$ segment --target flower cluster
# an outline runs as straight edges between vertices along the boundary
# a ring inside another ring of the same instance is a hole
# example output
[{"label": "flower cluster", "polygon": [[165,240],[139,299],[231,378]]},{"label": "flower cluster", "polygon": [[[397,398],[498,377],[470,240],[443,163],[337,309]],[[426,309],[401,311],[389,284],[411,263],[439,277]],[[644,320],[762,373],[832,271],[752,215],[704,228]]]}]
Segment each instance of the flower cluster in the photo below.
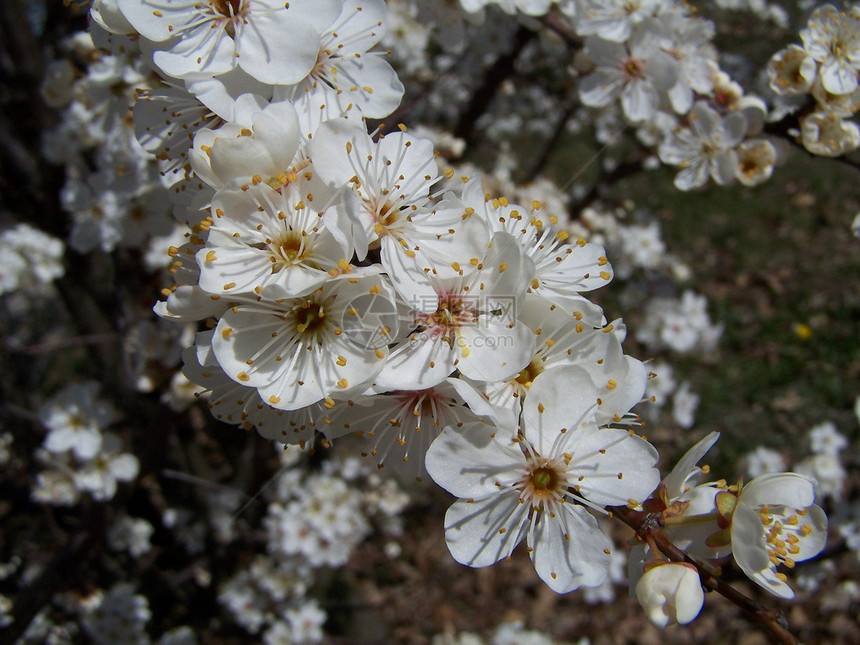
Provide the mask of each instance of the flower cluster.
[{"label": "flower cluster", "polygon": [[860,107],[860,89],[857,84],[860,73],[860,5],[854,5],[845,11],[827,3],[814,10],[805,29],[800,32],[802,45],[792,44],[773,55],[767,67],[771,89],[780,96],[801,99],[795,109],[801,108],[799,140],[806,149],[813,154],[834,157],[848,153],[860,147],[860,127],[851,119]]},{"label": "flower cluster", "polygon": [[[557,141],[591,130],[602,149],[593,157],[608,182],[662,164],[678,167],[677,189],[766,181],[783,152],[775,137],[795,136],[813,153],[836,156],[857,148],[858,9],[817,8],[797,44],[775,54],[768,71],[776,109],[746,91],[724,70],[740,68],[713,47],[715,25],[685,5],[665,0],[293,0],[91,0],[70,10],[89,11],[90,30],[59,41],[40,90],[44,103],[62,112],[41,142],[41,156],[62,167],[54,194],[70,219],[45,229],[68,237],[69,254],[58,239],[2,213],[0,295],[66,276],[43,302],[28,303],[25,294],[0,301],[10,352],[38,356],[36,373],[74,371],[79,356],[98,357],[104,382],[73,382],[32,413],[42,398],[9,406],[10,419],[35,419],[47,431],[32,468],[21,468],[27,441],[0,434],[0,462],[31,488],[30,500],[45,505],[51,531],[82,536],[68,547],[98,541],[105,565],[86,587],[52,595],[50,606],[31,615],[0,595],[0,625],[18,628],[24,642],[156,642],[147,625],[166,602],[146,599],[154,579],[108,583],[116,571],[159,571],[178,607],[193,607],[203,595],[240,629],[267,644],[323,642],[331,604],[320,596],[341,583],[356,589],[367,581],[325,571],[365,557],[397,560],[390,577],[422,575],[421,531],[406,533],[407,490],[424,496],[428,479],[456,498],[444,516],[445,543],[456,563],[481,568],[514,557],[559,595],[582,588],[582,602],[610,602],[616,585],[627,583],[655,626],[693,621],[729,557],[758,586],[782,598],[794,597],[785,573],[823,550],[829,523],[820,505],[841,500],[850,484],[840,457],[848,442],[831,424],[818,425],[807,436],[811,454],[787,473],[782,453],[760,449],[746,457],[750,482],[713,481],[698,463],[718,438],[713,433],[693,447],[661,482],[657,450],[639,431],[648,423],[652,441],[693,426],[699,400],[685,371],[698,355],[713,354],[724,328],[708,314],[707,289],[693,290],[691,269],[668,251],[663,214],[611,196],[603,184],[541,175]],[[135,395],[159,415],[139,461],[113,431],[121,415],[99,392],[116,375],[116,405]],[[161,634],[159,645],[190,645],[222,622],[201,620]],[[491,637],[492,643],[549,642],[549,637],[508,621]],[[787,15],[767,3],[718,1],[716,7],[750,10],[785,28]],[[626,573],[612,519],[622,519],[637,533]],[[593,303],[592,292],[613,282],[627,322],[607,314],[616,302]],[[23,320],[62,313],[50,342]],[[479,643],[481,637],[451,625],[433,643]],[[847,510],[840,531],[850,549],[857,549],[857,511]],[[21,588],[51,578],[39,564],[20,568]],[[280,461],[251,433],[234,432],[213,420],[255,431],[276,444]],[[650,366],[624,353],[629,341],[657,355]],[[358,546],[376,530],[387,541],[380,551]],[[521,185],[522,161],[534,152],[529,184]],[[782,127],[782,117],[799,121],[797,134]],[[100,520],[81,531],[77,514]],[[620,159],[628,143],[636,147],[632,162]],[[125,277],[138,264],[154,275]],[[0,581],[20,567],[0,564]],[[400,106],[407,89],[421,99]],[[116,495],[135,480],[133,495]]]},{"label": "flower cluster", "polygon": [[[725,480],[705,481],[711,469],[697,464],[720,437],[718,433],[711,433],[687,452],[661,483],[655,495],[644,503],[644,507],[658,519],[673,543],[701,562],[731,555],[742,571],[757,584],[778,597],[793,598],[795,593],[787,583],[787,576],[778,567],[790,569],[798,562],[815,557],[824,548],[827,537],[827,518],[823,510],[816,505],[813,482],[804,476],[791,472],[765,474],[747,483],[727,484]],[[654,544],[645,544],[632,549],[630,571],[636,574],[630,584],[652,620],[662,626],[672,622],[689,623],[698,614],[704,599],[701,594],[691,594],[691,574],[699,575],[684,563],[668,563],[652,550]],[[699,585],[692,582],[692,589],[699,590]]]},{"label": "flower cluster", "polygon": [[100,384],[90,381],[68,385],[43,405],[39,413],[40,422],[49,430],[37,457],[45,467],[37,476],[37,483],[32,493],[34,500],[57,505],[74,505],[79,501],[81,493],[87,493],[100,502],[109,500],[116,494],[118,483],[132,481],[139,472],[139,461],[133,454],[122,452],[122,442],[117,434],[102,431],[116,419],[117,412],[111,404],[99,398]]},{"label": "flower cluster", "polygon": [[[192,229],[185,243],[171,248],[173,284],[155,310],[166,319],[207,322],[183,356],[185,377],[202,387],[214,416],[284,443],[307,446],[319,433],[329,441],[356,434],[381,467],[394,462],[420,479],[424,471],[460,499],[446,514],[446,541],[456,560],[472,566],[492,565],[524,540],[539,576],[557,592],[602,585],[608,576],[613,544],[591,513],[611,505],[638,508],[659,483],[655,448],[623,426],[636,419],[629,412],[645,395],[646,369],[620,349],[625,329],[582,295],[609,282],[613,274],[602,246],[581,239],[573,243],[537,200],[526,206],[486,192],[479,180],[439,167],[431,141],[406,132],[367,134],[363,119],[388,114],[397,106],[403,89],[391,67],[371,50],[387,30],[384,3],[335,0],[320,5],[237,2],[195,6],[146,0],[95,3],[95,22],[126,44],[149,42],[142,50],[164,79],[137,98],[134,130],[142,147],[157,154],[163,177],[173,185],[174,214]],[[738,99],[713,108],[723,82],[706,42],[709,26],[666,2],[633,10],[595,3],[575,15],[591,71],[582,77],[579,94],[584,104],[599,108],[619,97],[625,118],[635,123],[654,119],[664,103],[691,124],[666,134],[660,145],[660,159],[686,166],[675,184],[690,189],[713,177],[722,184],[741,173],[741,140],[762,125],[758,101]],[[301,498],[271,507],[265,524],[282,554],[342,563],[335,546],[361,538],[368,529],[362,516],[336,519],[350,507],[350,490],[336,481],[318,482],[340,506],[329,509]],[[687,349],[700,341],[678,336],[680,314],[660,336]],[[716,337],[698,300],[698,327]],[[517,7],[539,15],[549,3]],[[305,516],[311,523],[301,528],[292,518]],[[270,42],[280,31],[294,36]]]},{"label": "flower cluster", "polygon": [[30,283],[48,283],[64,274],[64,270],[61,263],[64,248],[62,242],[27,224],[22,223],[0,233],[0,257],[3,261],[0,265],[0,295],[6,292],[13,291]]},{"label": "flower cluster", "polygon": [[308,477],[297,465],[300,452],[281,452],[284,468],[269,497],[269,503],[264,521],[268,555],[258,555],[248,567],[242,568],[220,587],[218,600],[247,632],[261,635],[264,643],[314,643],[323,640],[322,626],[328,615],[309,593],[314,581],[325,568],[343,566],[357,546],[371,531],[374,525],[383,533],[395,537],[402,531],[399,515],[410,500],[393,480],[385,480],[355,457],[327,461],[323,470]]}]

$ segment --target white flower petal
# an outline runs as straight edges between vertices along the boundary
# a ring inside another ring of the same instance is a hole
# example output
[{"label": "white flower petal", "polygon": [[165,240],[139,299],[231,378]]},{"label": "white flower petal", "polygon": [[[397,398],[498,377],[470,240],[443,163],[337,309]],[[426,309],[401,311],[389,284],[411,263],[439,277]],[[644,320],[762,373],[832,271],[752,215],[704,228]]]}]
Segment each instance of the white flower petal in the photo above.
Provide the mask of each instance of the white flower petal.
[{"label": "white flower petal", "polygon": [[662,480],[667,490],[668,499],[684,499],[683,495],[686,491],[686,484],[691,475],[701,472],[697,465],[700,461],[720,437],[720,432],[711,432],[687,451],[677,463],[669,475]]},{"label": "white flower petal", "polygon": [[756,478],[744,486],[739,497],[738,503],[755,508],[766,504],[775,506],[780,505],[792,508],[799,509],[811,506],[814,502],[814,489],[812,481],[806,477],[797,473],[786,472],[782,473],[769,473]]},{"label": "white flower petal", "polygon": [[559,432],[564,431],[573,434],[581,425],[597,427],[593,420],[597,402],[597,390],[587,372],[578,366],[567,365],[552,368],[538,375],[533,382],[523,406],[523,422],[525,436],[541,455],[548,456]]},{"label": "white flower petal", "polygon": [[503,494],[472,502],[465,500],[456,501],[446,513],[445,520],[446,543],[454,559],[463,564],[474,567],[482,567],[491,565],[509,556],[522,539],[528,513],[528,505],[520,503],[517,491],[511,490]]},{"label": "white flower petal", "polygon": [[649,569],[638,581],[635,588],[636,595],[650,621],[657,626],[662,628],[672,624],[687,624],[693,621],[701,611],[704,601],[704,594],[698,572],[692,566],[679,563],[668,563]]},{"label": "white flower petal", "polygon": [[505,323],[479,320],[476,325],[462,328],[455,341],[460,358],[457,367],[464,376],[475,381],[495,382],[515,376],[522,369],[527,366],[534,352],[535,336],[531,329],[524,324],[518,322],[512,327]]},{"label": "white flower petal", "polygon": [[[252,24],[245,25],[237,44],[239,65],[253,77],[267,84],[290,84],[298,82],[310,72],[316,61],[320,46],[320,35],[294,6],[289,6],[282,11],[262,11],[254,14]],[[324,0],[319,4],[331,4],[328,0]]]},{"label": "white flower petal", "polygon": [[498,428],[483,423],[474,422],[465,424],[460,428],[446,427],[434,441],[427,452],[425,463],[427,472],[436,483],[458,497],[467,499],[472,498],[478,499],[497,494],[501,488],[495,484],[509,481],[514,473],[525,469],[526,462],[521,450],[510,440],[503,444],[503,438],[494,436]]},{"label": "white flower petal", "polygon": [[549,509],[545,509],[536,524],[533,536],[529,535],[528,545],[532,548],[531,557],[538,574],[550,588],[559,593],[567,593],[583,586],[598,586],[604,582],[608,574],[612,542],[601,530],[595,518],[588,513],[584,507],[571,504],[560,504],[555,506],[556,512],[554,517]]}]

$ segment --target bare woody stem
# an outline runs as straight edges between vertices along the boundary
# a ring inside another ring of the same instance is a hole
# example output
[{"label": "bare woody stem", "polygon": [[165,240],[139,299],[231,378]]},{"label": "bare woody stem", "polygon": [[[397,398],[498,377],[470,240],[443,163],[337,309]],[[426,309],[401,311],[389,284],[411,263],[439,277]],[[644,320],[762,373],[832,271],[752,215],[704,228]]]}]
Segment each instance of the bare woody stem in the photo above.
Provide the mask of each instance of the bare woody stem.
[{"label": "bare woody stem", "polygon": [[624,506],[606,507],[610,514],[619,519],[633,529],[639,538],[654,545],[671,561],[691,564],[696,567],[703,585],[708,589],[715,591],[739,607],[748,615],[758,622],[774,642],[786,645],[799,645],[798,639],[789,631],[787,621],[781,613],[768,610],[718,577],[717,573],[694,559],[685,552],[674,545],[666,533],[657,523],[652,521],[652,515],[646,512],[634,510]]}]

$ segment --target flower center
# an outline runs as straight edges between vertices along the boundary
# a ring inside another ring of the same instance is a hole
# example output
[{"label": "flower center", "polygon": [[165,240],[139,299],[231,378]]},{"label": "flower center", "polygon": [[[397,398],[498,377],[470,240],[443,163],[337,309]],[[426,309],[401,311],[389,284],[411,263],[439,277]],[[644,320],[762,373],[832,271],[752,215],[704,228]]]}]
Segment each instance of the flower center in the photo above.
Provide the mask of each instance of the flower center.
[{"label": "flower center", "polygon": [[303,247],[299,234],[288,234],[288,237],[282,240],[275,249],[275,255],[272,259],[273,263],[272,271],[275,272],[288,265],[294,264],[303,259],[305,250]]},{"label": "flower center", "polygon": [[244,6],[245,0],[210,0],[210,6],[214,9],[216,13],[221,15],[228,19],[224,24],[224,29],[230,38],[235,38],[236,19],[244,12]]},{"label": "flower center", "polygon": [[645,62],[640,59],[634,58],[630,58],[625,61],[623,68],[623,74],[630,80],[640,79],[644,74],[645,70]]},{"label": "flower center", "polygon": [[548,505],[562,500],[568,487],[568,483],[564,464],[554,459],[550,460],[541,458],[537,455],[531,455],[529,459],[529,470],[520,482],[517,487],[521,489],[521,499],[535,509],[543,509]]},{"label": "flower center", "polygon": [[373,229],[377,236],[381,237],[392,232],[394,228],[400,221],[401,211],[390,199],[386,199],[381,205],[378,203],[374,205],[370,203],[370,209],[374,214],[375,224],[374,222]]},{"label": "flower center", "polygon": [[[805,518],[807,512],[803,509],[792,512],[785,507],[770,507],[764,504],[759,510],[760,519],[764,528],[767,546],[768,556],[773,566],[783,565],[792,569],[795,565],[795,558],[804,559],[801,553],[804,539],[813,533],[813,529]],[[778,572],[777,576],[784,580],[785,575]]]},{"label": "flower center", "polygon": [[526,368],[519,373],[515,379],[516,382],[526,389],[530,388],[532,383],[537,376],[544,371],[543,362],[540,358],[535,357]]},{"label": "flower center", "polygon": [[531,485],[535,493],[540,494],[547,494],[555,489],[557,481],[557,475],[555,471],[548,467],[543,467],[537,469],[530,474]]},{"label": "flower center", "polygon": [[217,12],[229,18],[239,14],[242,3],[242,0],[212,0],[211,4],[215,10]]},{"label": "flower center", "polygon": [[846,54],[846,49],[845,45],[842,41],[838,39],[834,39],[831,43],[830,50],[834,58],[842,61]]},{"label": "flower center", "polygon": [[757,161],[757,158],[748,156],[743,159],[739,164],[739,169],[742,175],[746,177],[751,178],[760,171],[760,165]]},{"label": "flower center", "polygon": [[[336,78],[336,68],[332,65],[331,60],[330,52],[323,47],[321,47],[318,53],[317,60],[309,75],[309,77],[323,83],[331,89],[337,89],[333,82]],[[331,79],[328,72],[331,71]]]},{"label": "flower center", "polygon": [[326,320],[325,310],[323,305],[310,301],[306,301],[294,308],[291,313],[294,321],[296,330],[300,333],[306,336],[313,336],[325,326]]},{"label": "flower center", "polygon": [[451,293],[438,294],[439,300],[437,310],[431,314],[419,314],[416,322],[421,329],[430,330],[434,336],[443,336],[452,342],[457,329],[461,326],[466,326],[476,323],[477,316],[474,299],[464,298],[461,294]]}]

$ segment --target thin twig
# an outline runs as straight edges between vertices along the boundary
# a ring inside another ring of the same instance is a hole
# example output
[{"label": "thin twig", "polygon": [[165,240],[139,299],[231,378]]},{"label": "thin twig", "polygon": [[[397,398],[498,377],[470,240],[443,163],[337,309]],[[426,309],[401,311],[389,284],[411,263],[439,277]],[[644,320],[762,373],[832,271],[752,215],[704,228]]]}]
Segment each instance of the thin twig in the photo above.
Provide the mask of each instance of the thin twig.
[{"label": "thin twig", "polygon": [[798,639],[790,633],[786,619],[781,613],[768,610],[721,579],[713,572],[673,544],[671,540],[662,528],[650,524],[648,513],[621,506],[607,508],[611,513],[634,530],[641,539],[652,541],[662,553],[672,561],[691,564],[697,568],[702,584],[707,588],[715,591],[733,603],[758,622],[776,642],[786,645],[799,645]]},{"label": "thin twig", "polygon": [[553,152],[561,141],[566,126],[577,104],[575,101],[568,101],[568,104],[557,121],[554,129],[552,133],[545,143],[541,152],[525,174],[526,180],[534,180],[537,176],[546,166]]},{"label": "thin twig", "polygon": [[577,35],[574,29],[555,11],[554,10],[542,17],[538,18],[539,22],[562,38],[569,46],[578,48],[582,45],[583,41],[581,37]]},{"label": "thin twig", "polygon": [[11,347],[8,350],[13,353],[20,353],[34,355],[49,353],[62,349],[84,346],[115,342],[119,340],[118,334],[114,333],[96,333],[55,340],[19,348]]},{"label": "thin twig", "polygon": [[499,57],[487,71],[482,84],[473,92],[471,100],[465,112],[461,115],[454,132],[454,136],[463,139],[469,147],[476,139],[475,123],[487,110],[502,83],[512,75],[516,61],[526,44],[537,36],[537,32],[521,25],[513,37],[514,45],[509,52]]}]

